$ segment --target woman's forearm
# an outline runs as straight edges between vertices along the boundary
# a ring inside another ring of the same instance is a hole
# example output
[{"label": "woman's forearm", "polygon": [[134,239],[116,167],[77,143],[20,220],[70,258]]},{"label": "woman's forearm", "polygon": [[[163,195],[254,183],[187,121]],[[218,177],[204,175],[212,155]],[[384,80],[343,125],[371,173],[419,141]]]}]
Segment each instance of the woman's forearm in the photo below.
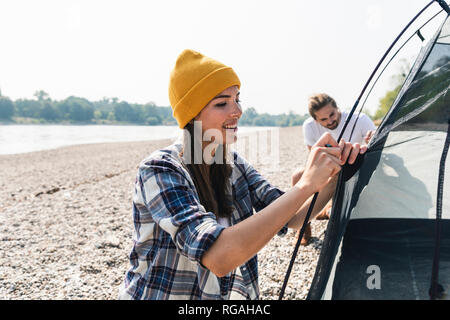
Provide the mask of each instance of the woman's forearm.
[{"label": "woman's forearm", "polygon": [[309,187],[304,186],[295,186],[258,213],[237,224],[225,229],[209,249],[203,256],[201,261],[204,266],[220,277],[225,275],[250,259],[259,251],[295,216],[299,209],[311,196],[313,192]]},{"label": "woman's forearm", "polygon": [[[328,133],[323,135],[312,149],[301,178],[291,189],[258,213],[231,227],[224,229],[212,246],[204,254],[200,262],[218,276],[223,276],[248,260],[264,247],[282,227],[290,221],[295,225],[299,224],[307,213],[307,208],[304,204],[313,194],[317,190],[330,188],[330,177],[334,177],[341,170],[341,165],[351,158],[349,164],[353,162],[359,152],[359,146],[353,149],[351,144],[347,145],[342,141],[342,146],[338,145],[331,135]],[[297,213],[297,219],[291,220]],[[327,200],[331,197],[327,195]],[[300,210],[301,206],[305,209]]]},{"label": "woman's forearm", "polygon": [[[319,193],[309,220],[310,221],[321,212],[321,211],[327,204],[332,197],[333,197],[337,182],[337,176],[335,176]],[[289,221],[288,226],[290,228],[296,229],[300,229],[302,226],[313,197],[311,196],[308,200],[304,202],[304,203],[298,211],[296,215]]]}]

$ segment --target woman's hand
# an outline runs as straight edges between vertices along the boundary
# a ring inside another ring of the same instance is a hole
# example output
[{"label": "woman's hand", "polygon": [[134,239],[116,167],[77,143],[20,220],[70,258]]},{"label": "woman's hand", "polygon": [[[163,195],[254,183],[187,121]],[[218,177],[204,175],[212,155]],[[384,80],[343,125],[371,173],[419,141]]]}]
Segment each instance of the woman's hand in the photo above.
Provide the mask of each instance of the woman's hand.
[{"label": "woman's hand", "polygon": [[366,152],[368,146],[361,146],[357,143],[353,144],[345,141],[342,138],[339,144],[334,140],[330,133],[324,133],[321,137],[311,149],[303,175],[296,185],[311,188],[313,192],[318,192],[341,170],[341,166],[348,162],[350,165],[354,163],[358,155]]},{"label": "woman's hand", "polygon": [[340,159],[342,152],[341,148],[329,133],[325,133],[311,148],[303,175],[296,185],[297,186],[309,189],[314,193],[319,191],[329,182],[330,178],[340,171],[341,167],[341,159]]},{"label": "woman's hand", "polygon": [[347,161],[349,164],[353,164],[359,154],[364,154],[367,150],[367,145],[362,145],[362,146],[358,143],[353,144],[349,142],[345,142],[342,138],[338,146],[341,148],[342,152],[340,157],[341,163],[341,165],[344,165]]}]

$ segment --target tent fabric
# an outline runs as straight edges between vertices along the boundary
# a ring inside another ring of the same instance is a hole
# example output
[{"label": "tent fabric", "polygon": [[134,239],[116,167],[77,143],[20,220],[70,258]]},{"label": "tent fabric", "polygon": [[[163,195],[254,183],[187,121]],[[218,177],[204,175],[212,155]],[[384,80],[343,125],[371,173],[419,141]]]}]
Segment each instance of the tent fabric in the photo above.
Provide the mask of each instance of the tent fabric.
[{"label": "tent fabric", "polygon": [[[428,291],[430,287],[431,269],[433,258],[435,221],[428,219],[378,219],[354,220],[349,222],[344,239],[342,252],[335,276],[332,295],[333,299],[354,299],[425,300],[429,299]],[[439,283],[450,284],[450,220],[445,220],[443,224],[443,239],[441,239],[441,256],[439,278]],[[371,278],[374,274],[370,271],[371,266],[378,266],[380,278],[378,288]]]},{"label": "tent fabric", "polygon": [[[385,144],[381,157],[368,185],[362,191],[350,219],[387,218],[401,218],[434,219],[436,215],[435,209],[436,199],[436,187],[438,182],[439,164],[441,153],[435,151],[443,149],[446,133],[433,131],[394,131],[389,136]],[[450,208],[450,196],[443,199],[445,208]],[[450,211],[443,209],[443,218],[450,219]],[[445,175],[445,184],[450,187],[450,175]]]},{"label": "tent fabric", "polygon": [[[450,119],[450,21],[448,15],[431,40],[423,47],[392,106],[380,125],[358,167],[344,166],[339,178],[333,201],[333,207],[315,273],[307,299],[428,299],[436,239],[436,205],[439,175],[439,163],[444,146]],[[450,166],[447,161],[444,174],[439,271],[439,283],[450,291],[450,199],[449,195],[450,181]],[[370,283],[379,275],[378,283]]]}]

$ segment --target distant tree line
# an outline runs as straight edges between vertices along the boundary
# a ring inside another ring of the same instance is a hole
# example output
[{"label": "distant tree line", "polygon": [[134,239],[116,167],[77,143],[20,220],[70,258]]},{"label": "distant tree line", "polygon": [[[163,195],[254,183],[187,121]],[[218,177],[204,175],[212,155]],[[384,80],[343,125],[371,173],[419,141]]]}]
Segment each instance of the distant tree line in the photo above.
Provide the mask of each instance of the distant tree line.
[{"label": "distant tree line", "polygon": [[34,94],[35,99],[18,99],[14,101],[0,94],[0,119],[12,121],[18,123],[96,123],[101,124],[124,123],[128,123],[148,125],[175,125],[176,121],[172,116],[172,111],[170,107],[158,107],[155,103],[151,102],[144,104],[135,104],[124,101],[120,101],[116,98],[104,98],[99,101],[90,101],[84,98],[72,96],[60,101],[52,100],[46,92],[41,90]]},{"label": "distant tree line", "polygon": [[406,76],[410,68],[410,65],[406,59],[399,60],[398,73],[391,76],[391,80],[393,89],[387,91],[384,96],[379,99],[378,107],[373,116],[374,121],[381,121],[384,116],[386,115],[396,98],[406,78]]},{"label": "distant tree line", "polygon": [[300,115],[295,113],[291,111],[287,114],[271,115],[266,113],[258,114],[254,108],[250,107],[250,108],[245,109],[239,121],[239,125],[250,126],[275,126],[279,127],[296,126],[300,126],[309,116],[308,114]]},{"label": "distant tree line", "polygon": [[[176,125],[176,121],[172,115],[172,110],[170,106],[158,106],[152,102],[144,104],[134,104],[114,98],[104,98],[99,101],[90,101],[84,98],[72,96],[60,101],[52,100],[45,91],[41,90],[34,93],[34,99],[18,99],[14,101],[0,93],[0,121],[5,121],[19,123],[84,123],[107,124],[128,124],[151,125]],[[300,126],[309,115],[298,115],[291,111],[287,114],[271,115],[266,113],[258,114],[254,108],[249,108],[244,111],[239,123],[245,126]]]}]

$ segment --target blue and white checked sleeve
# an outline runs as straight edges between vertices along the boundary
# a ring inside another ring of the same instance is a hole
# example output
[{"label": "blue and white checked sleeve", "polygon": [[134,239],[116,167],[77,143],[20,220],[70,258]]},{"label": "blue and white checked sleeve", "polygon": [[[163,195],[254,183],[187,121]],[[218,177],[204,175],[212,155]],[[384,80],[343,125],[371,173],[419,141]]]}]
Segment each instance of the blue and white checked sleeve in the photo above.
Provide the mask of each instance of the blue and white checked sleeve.
[{"label": "blue and white checked sleeve", "polygon": [[[141,217],[140,222],[153,221],[171,236],[179,252],[193,261],[200,262],[202,256],[216,240],[224,227],[217,223],[215,215],[211,212],[207,212],[201,204],[193,187],[179,167],[167,159],[153,159],[141,165],[138,175],[139,181],[136,192],[136,197],[140,197],[147,210],[149,217]],[[145,232],[142,224],[136,227],[138,240],[144,234],[147,238],[149,232]]]}]

